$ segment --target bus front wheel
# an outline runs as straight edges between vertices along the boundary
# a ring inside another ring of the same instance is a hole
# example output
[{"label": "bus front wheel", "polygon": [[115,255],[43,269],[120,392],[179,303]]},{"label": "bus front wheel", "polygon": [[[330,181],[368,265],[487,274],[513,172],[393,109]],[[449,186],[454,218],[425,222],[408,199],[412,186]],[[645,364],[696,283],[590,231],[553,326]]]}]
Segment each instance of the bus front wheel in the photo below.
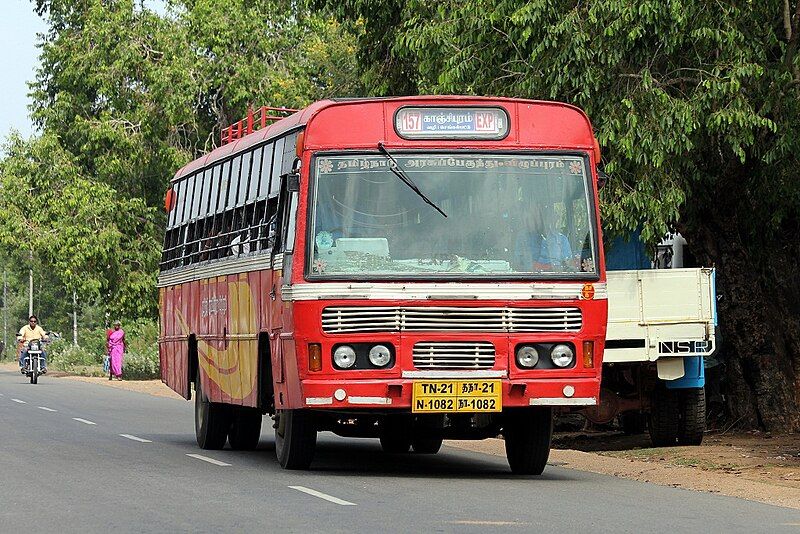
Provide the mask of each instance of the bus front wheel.
[{"label": "bus front wheel", "polygon": [[297,470],[308,469],[313,459],[316,445],[317,433],[313,414],[303,410],[278,410],[276,414],[275,437],[276,456],[282,468]]},{"label": "bus front wheel", "polygon": [[531,408],[511,409],[504,413],[503,430],[507,459],[513,474],[532,475],[540,475],[545,468],[549,455],[551,443],[553,424],[552,407],[533,407]]},{"label": "bus front wheel", "polygon": [[200,373],[198,369],[195,384],[195,419],[196,441],[200,448],[207,450],[218,450],[224,447],[231,424],[230,407],[225,405],[210,402],[202,387]]},{"label": "bus front wheel", "polygon": [[412,443],[411,439],[412,427],[410,418],[400,415],[388,415],[380,422],[379,431],[379,437],[382,450],[387,453],[394,454],[401,454],[409,452]]}]

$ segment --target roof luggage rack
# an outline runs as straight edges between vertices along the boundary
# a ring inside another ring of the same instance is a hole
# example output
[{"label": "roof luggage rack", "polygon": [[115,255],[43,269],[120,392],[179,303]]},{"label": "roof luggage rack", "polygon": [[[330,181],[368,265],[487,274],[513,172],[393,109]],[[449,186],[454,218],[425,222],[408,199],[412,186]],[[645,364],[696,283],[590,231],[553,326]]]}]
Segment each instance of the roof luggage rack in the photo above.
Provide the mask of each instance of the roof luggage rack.
[{"label": "roof luggage rack", "polygon": [[249,108],[247,117],[221,130],[220,140],[222,145],[227,144],[266,126],[271,123],[285,118],[300,110],[281,107],[273,107],[263,106],[254,112]]}]

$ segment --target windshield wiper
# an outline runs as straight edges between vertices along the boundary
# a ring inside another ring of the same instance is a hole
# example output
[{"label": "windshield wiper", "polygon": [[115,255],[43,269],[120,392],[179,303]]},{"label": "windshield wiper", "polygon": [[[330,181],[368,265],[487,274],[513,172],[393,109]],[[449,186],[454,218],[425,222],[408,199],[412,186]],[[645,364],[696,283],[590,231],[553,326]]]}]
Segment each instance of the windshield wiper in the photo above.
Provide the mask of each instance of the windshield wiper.
[{"label": "windshield wiper", "polygon": [[425,202],[435,209],[447,219],[447,214],[440,208],[423,193],[413,181],[410,177],[408,177],[398,165],[395,159],[387,150],[382,142],[378,142],[378,147],[379,151],[386,156],[389,161],[389,168],[396,176],[419,196]]}]

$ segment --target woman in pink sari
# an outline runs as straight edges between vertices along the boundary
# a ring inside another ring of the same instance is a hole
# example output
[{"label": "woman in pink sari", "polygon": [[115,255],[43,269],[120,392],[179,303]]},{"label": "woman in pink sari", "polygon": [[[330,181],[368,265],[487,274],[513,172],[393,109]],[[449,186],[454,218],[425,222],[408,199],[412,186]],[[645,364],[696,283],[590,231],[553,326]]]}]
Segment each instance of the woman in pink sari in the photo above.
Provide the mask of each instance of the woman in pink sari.
[{"label": "woman in pink sari", "polygon": [[125,332],[121,328],[121,322],[116,320],[113,324],[113,330],[109,333],[107,341],[110,364],[110,369],[109,380],[116,378],[122,381],[122,370],[123,356],[125,348]]}]

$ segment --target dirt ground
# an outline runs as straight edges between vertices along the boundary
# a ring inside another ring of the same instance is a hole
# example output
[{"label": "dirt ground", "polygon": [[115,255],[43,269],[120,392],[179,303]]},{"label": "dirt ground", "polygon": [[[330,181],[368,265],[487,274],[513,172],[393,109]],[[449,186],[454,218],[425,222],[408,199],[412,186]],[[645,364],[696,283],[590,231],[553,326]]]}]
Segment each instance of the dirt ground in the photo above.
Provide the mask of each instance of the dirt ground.
[{"label": "dirt ground", "polygon": [[[714,432],[706,434],[701,446],[665,448],[651,448],[646,434],[627,436],[620,432],[604,431],[600,432],[586,432],[556,433],[550,459],[550,464],[662,485],[721,494],[800,510],[800,434],[773,435],[759,432],[743,433]],[[106,378],[85,377],[49,374],[46,379],[68,379],[177,399],[181,398],[159,381],[110,381]],[[447,441],[447,445],[504,457],[504,445],[501,439],[478,441]],[[12,366],[1,365],[8,370]]]}]

